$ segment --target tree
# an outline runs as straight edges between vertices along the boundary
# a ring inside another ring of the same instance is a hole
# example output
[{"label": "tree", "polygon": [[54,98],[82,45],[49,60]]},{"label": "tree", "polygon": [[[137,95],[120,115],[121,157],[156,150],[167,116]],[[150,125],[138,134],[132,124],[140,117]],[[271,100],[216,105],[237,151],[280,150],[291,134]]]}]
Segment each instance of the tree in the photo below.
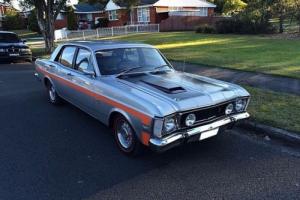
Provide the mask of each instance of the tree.
[{"label": "tree", "polygon": [[78,27],[75,12],[74,14],[74,9],[71,7],[68,8],[67,17],[67,26],[68,30],[76,30]]},{"label": "tree", "polygon": [[26,28],[25,25],[24,20],[20,15],[19,13],[13,10],[8,10],[10,11],[6,12],[6,15],[4,19],[3,25],[4,29],[11,30],[16,30]]},{"label": "tree", "polygon": [[55,46],[54,41],[54,23],[58,15],[65,5],[67,0],[24,0],[20,3],[22,7],[29,8],[30,8],[34,7],[36,11],[37,21],[45,42],[45,48],[47,53],[49,53],[53,51]]},{"label": "tree", "polygon": [[300,1],[298,0],[293,0],[292,2],[293,10],[293,14],[295,17],[298,23],[299,27],[299,33],[300,31]]},{"label": "tree", "polygon": [[223,13],[223,8],[226,0],[207,0],[210,2],[215,4],[216,5],[215,12],[221,14]]},{"label": "tree", "polygon": [[218,13],[226,15],[232,15],[237,13],[243,10],[247,5],[245,2],[245,0],[209,0],[210,2],[215,4],[216,5],[215,12]]},{"label": "tree", "polygon": [[279,32],[282,33],[284,32],[284,26],[283,28],[284,21],[291,10],[293,6],[293,1],[295,0],[275,0],[275,1],[272,7],[273,8],[274,16],[278,17],[279,19]]},{"label": "tree", "polygon": [[115,0],[115,3],[119,4],[123,4],[127,7],[126,8],[130,13],[130,23],[133,24],[133,19],[134,7],[137,6],[138,2],[139,4],[139,0]]},{"label": "tree", "polygon": [[241,0],[229,0],[225,1],[225,2],[223,6],[223,14],[228,15],[232,15],[237,13],[243,10],[247,5],[246,3]]},{"label": "tree", "polygon": [[246,17],[248,18],[252,18],[252,20],[259,24],[268,24],[271,17],[272,17],[271,8],[275,0],[249,0],[244,2],[247,3],[247,7],[245,9],[242,14]]},{"label": "tree", "polygon": [[28,26],[29,30],[36,32],[39,32],[40,34],[40,30],[38,24],[36,15],[35,10],[32,10],[28,18]]}]

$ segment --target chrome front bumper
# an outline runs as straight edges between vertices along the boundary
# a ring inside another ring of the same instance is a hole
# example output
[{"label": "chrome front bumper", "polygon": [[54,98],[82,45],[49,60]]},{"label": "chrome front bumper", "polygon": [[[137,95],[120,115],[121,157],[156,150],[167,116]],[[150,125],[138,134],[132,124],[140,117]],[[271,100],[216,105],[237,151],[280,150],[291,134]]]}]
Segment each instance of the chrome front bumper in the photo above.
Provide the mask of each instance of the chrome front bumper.
[{"label": "chrome front bumper", "polygon": [[201,126],[190,129],[183,132],[178,132],[166,137],[161,139],[157,138],[151,138],[150,141],[150,146],[153,150],[160,151],[168,150],[169,149],[179,145],[183,143],[191,138],[195,136],[199,136],[197,137],[200,138],[201,134],[206,132],[211,131],[239,120],[245,119],[250,117],[249,113],[245,112],[239,114],[233,115],[217,121]]}]

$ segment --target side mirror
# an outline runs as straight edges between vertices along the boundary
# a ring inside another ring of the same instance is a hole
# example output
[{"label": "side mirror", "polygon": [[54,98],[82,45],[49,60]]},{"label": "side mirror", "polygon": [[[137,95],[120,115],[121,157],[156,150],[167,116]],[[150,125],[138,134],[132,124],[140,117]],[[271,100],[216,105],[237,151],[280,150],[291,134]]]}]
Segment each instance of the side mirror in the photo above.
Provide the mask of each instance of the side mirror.
[{"label": "side mirror", "polygon": [[83,72],[86,76],[87,75],[94,77],[95,76],[95,72],[91,70],[85,69],[84,68]]},{"label": "side mirror", "polygon": [[28,41],[25,39],[23,39],[22,42],[25,43]]}]

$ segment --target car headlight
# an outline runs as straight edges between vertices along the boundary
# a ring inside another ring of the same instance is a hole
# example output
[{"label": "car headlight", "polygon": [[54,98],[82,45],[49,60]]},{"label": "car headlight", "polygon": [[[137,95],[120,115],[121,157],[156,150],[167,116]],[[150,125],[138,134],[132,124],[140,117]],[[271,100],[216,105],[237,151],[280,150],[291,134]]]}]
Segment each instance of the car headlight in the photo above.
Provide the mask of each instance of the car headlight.
[{"label": "car headlight", "polygon": [[176,128],[176,121],[174,117],[169,117],[165,118],[163,126],[163,129],[165,133],[168,133],[175,130]]},{"label": "car headlight", "polygon": [[21,52],[25,52],[28,53],[32,51],[28,48],[24,48],[20,49]]},{"label": "car headlight", "polygon": [[192,113],[190,114],[186,117],[185,124],[187,126],[191,126],[195,123],[196,119],[196,115]]},{"label": "car headlight", "polygon": [[245,108],[247,104],[247,100],[245,99],[238,99],[235,103],[235,110],[238,112],[244,111]]},{"label": "car headlight", "polygon": [[6,52],[6,49],[2,48],[0,48],[0,52]]},{"label": "car headlight", "polygon": [[233,104],[231,103],[229,104],[228,104],[225,110],[225,114],[228,115],[232,113],[234,108]]}]

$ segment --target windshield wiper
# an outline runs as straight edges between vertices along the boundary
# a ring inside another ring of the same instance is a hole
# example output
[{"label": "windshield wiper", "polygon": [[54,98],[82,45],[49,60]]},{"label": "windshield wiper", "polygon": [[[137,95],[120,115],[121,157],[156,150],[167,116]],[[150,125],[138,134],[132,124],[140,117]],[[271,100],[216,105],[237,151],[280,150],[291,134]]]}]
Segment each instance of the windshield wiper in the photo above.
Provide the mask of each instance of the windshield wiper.
[{"label": "windshield wiper", "polygon": [[128,73],[137,69],[144,68],[140,66],[138,67],[134,67],[123,71],[116,75],[118,77]]}]

